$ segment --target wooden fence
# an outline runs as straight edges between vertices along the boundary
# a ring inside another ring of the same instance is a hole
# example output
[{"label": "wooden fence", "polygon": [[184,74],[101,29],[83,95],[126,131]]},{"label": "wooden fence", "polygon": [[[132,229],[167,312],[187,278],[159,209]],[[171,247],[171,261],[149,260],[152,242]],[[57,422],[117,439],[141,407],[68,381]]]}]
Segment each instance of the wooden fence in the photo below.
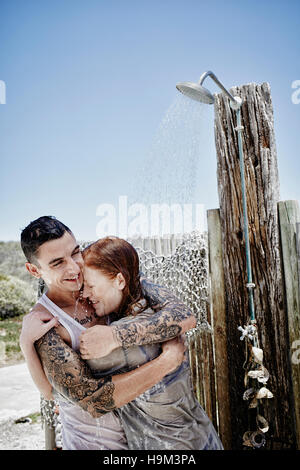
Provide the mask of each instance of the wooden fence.
[{"label": "wooden fence", "polygon": [[[191,369],[195,392],[199,401],[216,427],[226,449],[241,449],[243,435],[253,423],[247,406],[241,394],[234,398],[235,411],[232,405],[233,390],[230,369],[230,358],[237,353],[240,364],[245,361],[245,355],[237,328],[240,324],[237,314],[234,327],[235,341],[228,339],[228,306],[226,302],[226,285],[228,285],[228,273],[223,266],[223,249],[220,214],[220,209],[207,210],[208,234],[209,286],[207,302],[207,318],[212,327],[212,335],[206,332],[195,334],[190,343],[190,351]],[[268,449],[283,449],[299,447],[300,425],[300,313],[300,213],[298,201],[283,201],[278,203],[278,232],[280,236],[279,248],[282,270],[283,309],[286,313],[285,318],[288,331],[288,341],[281,344],[288,359],[285,365],[287,378],[290,388],[281,392],[288,406],[286,410],[288,428],[280,428],[278,424],[282,415],[282,406],[273,403],[264,405],[269,406],[268,415],[270,430],[266,435]],[[148,238],[130,242],[144,250],[150,250],[159,255],[168,255],[180,244],[180,239],[171,243],[167,237],[162,240]],[[279,387],[282,383],[278,368],[278,358],[269,357],[265,365],[274,375],[270,380],[273,385],[268,386],[274,391],[273,383]],[[241,368],[232,371],[243,380],[245,370]],[[269,332],[260,331],[261,337],[274,334],[271,323]],[[237,422],[237,418],[244,414],[244,419]],[[201,381],[201,386],[196,385]]]},{"label": "wooden fence", "polygon": [[[241,449],[243,435],[253,423],[247,405],[242,397],[243,393],[237,396],[231,380],[232,374],[236,376],[234,382],[244,379],[243,368],[230,370],[232,366],[231,358],[235,354],[235,362],[241,363],[246,359],[237,328],[240,324],[237,314],[235,325],[229,324],[228,306],[226,302],[226,285],[228,281],[228,273],[224,272],[222,257],[223,249],[221,235],[220,210],[207,211],[208,219],[211,300],[216,383],[216,398],[218,405],[218,414],[219,432],[226,449]],[[270,429],[266,436],[268,449],[287,449],[300,448],[300,303],[300,216],[299,205],[297,201],[283,201],[278,203],[280,242],[280,250],[283,274],[283,287],[284,296],[283,307],[286,313],[285,319],[289,333],[286,340],[284,327],[282,331],[283,341],[281,341],[282,353],[286,355],[285,372],[290,388],[281,390],[281,395],[285,400],[285,408],[287,427],[282,429],[278,424],[282,418],[283,408],[281,403],[272,403],[273,399],[264,406],[269,408],[268,418]],[[282,379],[278,365],[278,359],[275,355],[268,358],[265,365],[269,371],[273,371],[273,376],[270,380],[272,385],[266,385],[274,392],[274,383],[277,387],[282,387]],[[276,334],[274,327],[270,322],[268,332],[260,331],[260,336]],[[229,337],[228,332],[229,326],[233,329],[236,336],[234,341]],[[245,415],[243,420],[237,420],[241,415]]]}]

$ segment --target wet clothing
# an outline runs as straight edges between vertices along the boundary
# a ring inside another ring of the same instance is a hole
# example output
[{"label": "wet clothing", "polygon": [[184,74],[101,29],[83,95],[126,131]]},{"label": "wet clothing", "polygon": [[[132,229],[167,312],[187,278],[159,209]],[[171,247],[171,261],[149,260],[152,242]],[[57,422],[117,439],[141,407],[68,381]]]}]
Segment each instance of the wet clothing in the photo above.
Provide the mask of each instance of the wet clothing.
[{"label": "wet clothing", "polygon": [[[128,443],[129,450],[161,450],[165,449],[174,450],[223,450],[223,446],[217,433],[212,423],[196,398],[191,383],[189,359],[186,353],[186,359],[175,371],[167,375],[160,382],[132,401],[117,410],[123,424]],[[106,357],[87,361],[95,377],[101,377],[133,369],[157,357],[161,351],[160,343],[141,346],[132,346],[128,348],[118,348]],[[128,316],[110,324],[126,325],[137,320],[134,316]],[[139,320],[153,314],[152,309],[148,309],[138,315]]]},{"label": "wet clothing", "polygon": [[[120,418],[114,411],[97,418],[92,417],[89,413],[56,392],[56,398],[59,404],[59,410],[62,427],[62,441],[64,450],[121,450],[128,449],[127,441],[124,432]],[[72,342],[72,349],[79,352],[79,338],[81,334],[86,328],[81,325],[50,300],[44,293],[38,302],[44,306],[54,316],[58,318],[60,323],[66,328],[70,335]]]},{"label": "wet clothing", "polygon": [[[222,450],[223,446],[211,422],[194,395],[190,375],[189,361],[187,355],[185,361],[173,372],[165,376],[163,380],[128,404],[99,418],[94,418],[78,406],[59,395],[60,414],[62,423],[63,445],[64,449],[104,449],[161,450],[165,449],[178,450]],[[94,376],[100,378],[106,375],[113,375],[131,370],[157,357],[161,351],[161,345],[158,343],[141,346],[132,346],[128,348],[118,348],[106,357],[97,359],[87,360]],[[44,294],[39,300],[54,316],[58,317],[60,322],[70,334],[74,351],[79,349],[79,335],[86,329],[58,307]],[[126,325],[137,320],[137,317],[129,316],[112,323]],[[138,315],[139,319],[153,314],[152,309],[148,309]]]}]

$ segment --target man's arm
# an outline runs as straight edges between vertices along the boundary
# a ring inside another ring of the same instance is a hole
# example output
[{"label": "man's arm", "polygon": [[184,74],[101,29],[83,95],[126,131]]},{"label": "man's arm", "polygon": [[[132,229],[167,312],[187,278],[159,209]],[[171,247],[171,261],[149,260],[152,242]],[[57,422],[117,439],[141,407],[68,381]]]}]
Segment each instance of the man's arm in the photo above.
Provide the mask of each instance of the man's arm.
[{"label": "man's arm", "polygon": [[88,412],[94,417],[98,417],[126,404],[156,384],[164,377],[180,365],[184,356],[184,346],[178,342],[170,342],[165,348],[160,356],[130,372],[98,379],[93,378],[91,371],[87,365],[74,350],[65,343],[55,330],[52,329],[36,342],[36,349],[42,362],[47,378],[55,390]]},{"label": "man's arm", "polygon": [[134,324],[126,325],[118,325],[112,326],[115,338],[119,346],[128,347],[134,345],[143,345],[153,343],[162,342],[175,337],[183,333],[196,326],[196,320],[191,310],[165,287],[155,284],[143,277],[141,281],[143,291],[145,296],[150,302],[152,309],[155,305],[155,313],[146,319],[138,320]]},{"label": "man's arm", "polygon": [[52,391],[52,387],[45,375],[43,368],[35,349],[34,342],[37,340],[48,331],[59,324],[57,318],[55,318],[41,306],[40,312],[36,307],[28,314],[23,317],[22,328],[19,340],[21,349],[27,364],[28,369],[35,384],[45,399],[49,400],[53,400]]}]

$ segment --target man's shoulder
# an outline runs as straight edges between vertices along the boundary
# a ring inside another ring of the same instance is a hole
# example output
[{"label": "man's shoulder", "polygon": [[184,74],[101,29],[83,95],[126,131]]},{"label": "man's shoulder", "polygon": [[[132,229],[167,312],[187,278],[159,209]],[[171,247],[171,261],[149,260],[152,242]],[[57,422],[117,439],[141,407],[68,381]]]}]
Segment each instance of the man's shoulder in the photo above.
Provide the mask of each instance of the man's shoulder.
[{"label": "man's shoulder", "polygon": [[[45,307],[37,301],[35,304],[28,313],[24,316],[24,320],[26,320],[27,317],[34,316],[38,316],[42,315],[46,313],[47,315],[47,320],[53,318],[53,314]],[[50,318],[49,316],[50,314]]]},{"label": "man's shoulder", "polygon": [[50,313],[52,312],[48,312],[50,311],[40,303],[38,302],[40,301],[37,301],[30,311],[29,313],[44,312]]}]

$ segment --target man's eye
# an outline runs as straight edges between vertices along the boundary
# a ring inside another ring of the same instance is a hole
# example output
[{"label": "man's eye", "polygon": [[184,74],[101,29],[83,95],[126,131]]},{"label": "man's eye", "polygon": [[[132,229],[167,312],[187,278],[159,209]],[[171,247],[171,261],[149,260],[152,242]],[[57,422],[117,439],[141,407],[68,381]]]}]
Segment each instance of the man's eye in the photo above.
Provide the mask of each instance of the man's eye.
[{"label": "man's eye", "polygon": [[56,267],[59,266],[62,262],[63,261],[60,261],[58,262],[52,266]]},{"label": "man's eye", "polygon": [[80,250],[78,250],[72,254],[72,256],[77,255],[80,253]]}]

